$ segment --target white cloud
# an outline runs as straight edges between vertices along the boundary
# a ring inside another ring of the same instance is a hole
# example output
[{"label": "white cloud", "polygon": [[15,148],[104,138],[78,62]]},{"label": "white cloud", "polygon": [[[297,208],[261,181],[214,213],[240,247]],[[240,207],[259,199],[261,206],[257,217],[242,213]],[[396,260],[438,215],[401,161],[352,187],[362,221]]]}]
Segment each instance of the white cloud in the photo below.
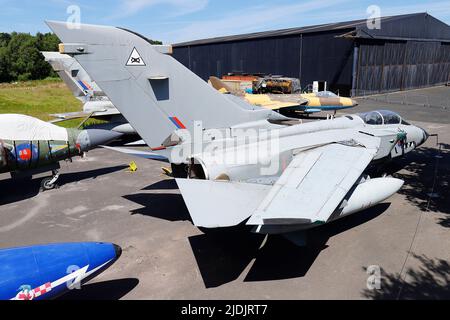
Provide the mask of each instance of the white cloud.
[{"label": "white cloud", "polygon": [[163,5],[169,7],[168,11],[171,11],[170,17],[185,15],[199,11],[204,9],[208,4],[208,0],[122,0],[122,4],[120,5],[119,12],[113,18],[121,18],[133,15],[147,8],[159,5]]},{"label": "white cloud", "polygon": [[277,27],[281,23],[294,22],[296,27],[303,25],[302,20],[302,15],[308,16],[312,12],[319,12],[325,15],[330,7],[351,1],[349,0],[327,0],[319,1],[313,0],[306,2],[274,6],[267,5],[247,8],[242,10],[231,12],[215,19],[205,20],[191,23],[184,27],[167,33],[161,36],[170,42],[177,42],[210,37],[258,31],[264,29]]},{"label": "white cloud", "polygon": [[432,15],[446,15],[450,14],[450,1],[442,1],[438,2],[428,3],[423,3],[407,4],[400,6],[399,5],[393,6],[380,6],[382,16],[398,15],[403,14],[415,13],[422,12],[427,12]]},{"label": "white cloud", "polygon": [[[216,14],[214,18],[186,23],[178,28],[170,30],[154,35],[168,43],[173,43],[205,38],[270,30],[280,28],[304,26],[315,24],[339,22],[349,20],[367,18],[366,4],[354,4],[349,0],[328,0],[318,1],[310,0],[300,3],[280,5],[267,5],[248,7],[243,10],[236,10],[222,14]],[[437,17],[445,17],[450,15],[450,1],[445,0],[432,3],[411,3],[407,5],[380,5],[382,16],[396,15],[420,12],[427,12]],[[348,6],[353,6],[353,10],[348,10]]]}]

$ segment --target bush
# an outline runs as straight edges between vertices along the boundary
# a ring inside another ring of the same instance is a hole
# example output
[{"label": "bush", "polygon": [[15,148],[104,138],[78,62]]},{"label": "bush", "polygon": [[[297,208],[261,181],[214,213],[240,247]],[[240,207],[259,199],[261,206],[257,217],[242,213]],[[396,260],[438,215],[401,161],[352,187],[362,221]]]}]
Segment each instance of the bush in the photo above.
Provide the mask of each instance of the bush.
[{"label": "bush", "polygon": [[20,74],[17,78],[17,80],[22,82],[31,80],[32,78],[31,74],[29,73],[22,73],[24,74]]}]

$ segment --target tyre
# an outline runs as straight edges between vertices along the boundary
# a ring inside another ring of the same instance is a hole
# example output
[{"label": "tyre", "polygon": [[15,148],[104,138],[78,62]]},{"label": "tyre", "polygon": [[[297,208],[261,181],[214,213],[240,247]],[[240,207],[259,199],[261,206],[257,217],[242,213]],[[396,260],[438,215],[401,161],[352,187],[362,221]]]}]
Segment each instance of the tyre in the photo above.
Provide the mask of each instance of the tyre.
[{"label": "tyre", "polygon": [[52,184],[51,181],[54,178],[44,178],[41,183],[41,187],[44,191],[53,190],[56,186],[56,184]]}]

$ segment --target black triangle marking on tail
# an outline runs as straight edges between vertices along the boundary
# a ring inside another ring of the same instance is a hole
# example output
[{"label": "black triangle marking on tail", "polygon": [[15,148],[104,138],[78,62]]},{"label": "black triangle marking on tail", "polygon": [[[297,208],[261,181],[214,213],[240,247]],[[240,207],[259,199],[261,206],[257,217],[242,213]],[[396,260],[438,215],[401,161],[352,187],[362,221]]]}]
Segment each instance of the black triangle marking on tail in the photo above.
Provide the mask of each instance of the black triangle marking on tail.
[{"label": "black triangle marking on tail", "polygon": [[126,66],[146,66],[145,62],[144,61],[139,53],[136,48],[137,47],[134,47],[127,62]]}]

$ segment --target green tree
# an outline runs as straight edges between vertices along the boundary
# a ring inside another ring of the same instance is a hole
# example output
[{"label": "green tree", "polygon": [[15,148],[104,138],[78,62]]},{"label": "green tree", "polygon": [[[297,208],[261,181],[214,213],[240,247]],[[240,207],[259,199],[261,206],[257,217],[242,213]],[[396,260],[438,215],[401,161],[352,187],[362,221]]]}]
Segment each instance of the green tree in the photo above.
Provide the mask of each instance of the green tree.
[{"label": "green tree", "polygon": [[11,39],[11,35],[7,33],[0,33],[0,47],[6,47]]},{"label": "green tree", "polygon": [[37,37],[34,37],[29,34],[21,33],[12,33],[10,41],[7,48],[7,52],[10,70],[9,72],[12,79],[22,81],[40,79],[47,77],[50,73],[51,68],[45,61],[39,50]]},{"label": "green tree", "polygon": [[[37,46],[40,52],[41,51],[59,51],[59,45],[61,41],[59,39],[55,34],[51,33],[47,33],[43,34],[42,33],[38,33],[36,34]],[[49,73],[45,76],[57,77],[56,71],[55,73],[52,68],[49,68]]]},{"label": "green tree", "polygon": [[[56,76],[56,74],[45,60],[40,51],[58,51],[58,46],[60,41],[56,35],[52,33],[38,33],[34,36],[26,33],[20,33],[14,32],[10,34],[6,33],[0,33],[0,82],[4,82],[43,79],[49,76]],[[156,41],[150,40],[152,44],[162,44],[160,41]]]},{"label": "green tree", "polygon": [[11,35],[7,33],[0,33],[0,82],[7,82],[11,80],[9,68],[9,63],[7,49],[6,49],[11,39]]},{"label": "green tree", "polygon": [[59,51],[58,47],[60,42],[59,38],[54,34],[53,33],[49,33],[41,34],[43,33],[38,33],[36,34],[37,46],[40,52],[41,51]]},{"label": "green tree", "polygon": [[8,57],[7,48],[5,47],[1,47],[0,45],[0,82],[8,82],[12,80],[10,74]]}]

